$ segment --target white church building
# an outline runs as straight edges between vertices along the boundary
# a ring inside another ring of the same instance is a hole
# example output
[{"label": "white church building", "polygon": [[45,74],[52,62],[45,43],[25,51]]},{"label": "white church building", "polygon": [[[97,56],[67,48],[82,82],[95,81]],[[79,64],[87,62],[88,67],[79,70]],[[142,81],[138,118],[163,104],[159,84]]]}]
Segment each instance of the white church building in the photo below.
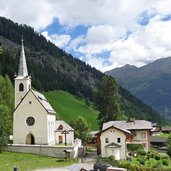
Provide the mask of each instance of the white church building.
[{"label": "white church building", "polygon": [[[74,144],[74,130],[67,124],[63,121],[56,121],[56,113],[47,100],[44,95],[36,91],[31,88],[31,76],[28,75],[27,65],[26,60],[23,42],[22,40],[22,46],[20,56],[19,66],[18,70],[18,74],[15,78],[15,109],[13,113],[13,144],[24,144],[47,145],[54,145],[60,143],[66,143],[65,136],[67,136],[67,140],[70,144]],[[67,135],[61,131],[67,131]]]}]

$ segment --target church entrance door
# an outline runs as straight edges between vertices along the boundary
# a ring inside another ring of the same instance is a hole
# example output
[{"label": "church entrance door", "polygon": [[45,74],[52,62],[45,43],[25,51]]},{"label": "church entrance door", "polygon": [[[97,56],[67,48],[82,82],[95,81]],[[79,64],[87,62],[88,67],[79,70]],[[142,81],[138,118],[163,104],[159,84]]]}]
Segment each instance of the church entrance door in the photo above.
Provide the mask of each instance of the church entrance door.
[{"label": "church entrance door", "polygon": [[26,137],[26,144],[35,144],[35,140],[33,134],[29,133]]}]

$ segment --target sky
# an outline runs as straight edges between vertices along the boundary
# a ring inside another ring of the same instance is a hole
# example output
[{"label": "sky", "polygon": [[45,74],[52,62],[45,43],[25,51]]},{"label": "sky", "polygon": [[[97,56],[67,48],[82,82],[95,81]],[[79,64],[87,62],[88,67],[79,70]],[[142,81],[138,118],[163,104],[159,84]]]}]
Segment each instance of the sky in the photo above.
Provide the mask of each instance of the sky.
[{"label": "sky", "polygon": [[10,1],[0,0],[0,15],[20,24],[26,24],[34,28],[38,32],[45,36],[49,40],[68,53],[94,67],[103,72],[117,67],[121,67],[127,64],[133,65],[140,67],[160,58],[171,56],[171,0],[23,0],[8,0]]}]

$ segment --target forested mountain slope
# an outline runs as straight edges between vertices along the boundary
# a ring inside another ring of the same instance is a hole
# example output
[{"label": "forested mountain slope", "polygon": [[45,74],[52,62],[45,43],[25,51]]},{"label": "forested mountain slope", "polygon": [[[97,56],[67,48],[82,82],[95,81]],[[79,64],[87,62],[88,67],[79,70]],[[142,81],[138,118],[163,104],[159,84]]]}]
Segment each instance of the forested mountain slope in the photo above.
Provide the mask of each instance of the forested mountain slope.
[{"label": "forested mountain slope", "polygon": [[[94,68],[91,67],[84,62],[80,61],[79,59],[75,59],[72,55],[68,54],[54,45],[54,44],[46,40],[43,36],[36,32],[31,27],[24,25],[20,25],[4,18],[0,17],[0,42],[3,48],[3,53],[0,59],[0,74],[4,76],[8,74],[11,80],[13,81],[14,75],[17,71],[19,60],[19,56],[21,44],[21,38],[23,35],[26,54],[28,69],[32,78],[32,84],[34,88],[40,91],[44,91],[57,90],[61,89],[69,92],[80,97],[88,98],[89,100],[94,101],[95,94],[99,83],[104,74]],[[153,110],[144,104],[128,92],[121,88],[120,90],[121,108],[122,113],[128,116],[132,116],[136,118],[150,120],[161,124],[165,123],[164,119],[160,115],[159,113]]]}]

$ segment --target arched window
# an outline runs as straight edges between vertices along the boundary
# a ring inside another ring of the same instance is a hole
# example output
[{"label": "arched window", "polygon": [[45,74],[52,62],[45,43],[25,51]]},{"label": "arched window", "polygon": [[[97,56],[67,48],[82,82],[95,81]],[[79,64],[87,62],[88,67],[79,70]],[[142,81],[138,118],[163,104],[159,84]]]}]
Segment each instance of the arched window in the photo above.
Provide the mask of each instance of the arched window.
[{"label": "arched window", "polygon": [[19,86],[19,91],[24,91],[24,86],[21,82]]}]

